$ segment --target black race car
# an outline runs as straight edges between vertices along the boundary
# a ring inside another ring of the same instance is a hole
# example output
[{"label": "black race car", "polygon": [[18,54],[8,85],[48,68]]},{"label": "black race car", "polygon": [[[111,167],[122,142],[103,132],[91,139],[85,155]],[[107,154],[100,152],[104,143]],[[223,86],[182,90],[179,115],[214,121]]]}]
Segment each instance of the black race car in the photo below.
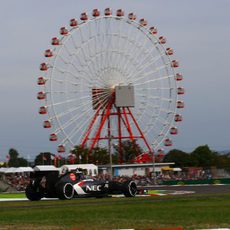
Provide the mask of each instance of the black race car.
[{"label": "black race car", "polygon": [[127,197],[134,197],[137,192],[137,187],[135,182],[131,180],[122,183],[113,181],[107,181],[92,179],[87,179],[82,172],[78,171],[79,170],[69,171],[63,172],[60,175],[59,171],[36,171],[30,174],[30,182],[26,189],[25,193],[27,198],[32,201],[37,201],[44,197],[47,198],[54,198],[65,199],[69,200],[73,198],[90,197],[105,197],[114,194],[123,194]]}]

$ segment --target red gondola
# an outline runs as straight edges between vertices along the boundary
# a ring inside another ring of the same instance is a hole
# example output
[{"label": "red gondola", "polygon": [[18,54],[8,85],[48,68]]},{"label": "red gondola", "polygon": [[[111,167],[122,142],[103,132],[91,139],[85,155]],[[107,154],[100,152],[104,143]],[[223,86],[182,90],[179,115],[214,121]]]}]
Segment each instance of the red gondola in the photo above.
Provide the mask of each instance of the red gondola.
[{"label": "red gondola", "polygon": [[46,97],[46,93],[44,92],[38,92],[37,97],[38,100],[44,100]]},{"label": "red gondola", "polygon": [[171,127],[170,132],[171,135],[175,135],[178,134],[178,129],[175,127]]},{"label": "red gondola", "polygon": [[100,11],[97,9],[93,9],[92,14],[93,17],[97,17],[100,16]]},{"label": "red gondola", "polygon": [[104,11],[105,16],[109,16],[112,15],[112,11],[111,8],[106,8]]},{"label": "red gondola", "polygon": [[60,34],[63,35],[68,35],[68,29],[65,27],[61,27],[60,30]]},{"label": "red gondola", "polygon": [[151,34],[156,35],[158,31],[156,27],[150,27],[150,29],[149,30]]},{"label": "red gondola", "polygon": [[41,115],[47,114],[47,107],[45,106],[41,106],[39,109],[39,114],[43,114]]},{"label": "red gondola", "polygon": [[171,63],[171,67],[175,68],[179,67],[179,62],[177,60],[173,60]]},{"label": "red gondola", "polygon": [[124,15],[124,11],[122,9],[118,9],[116,13],[116,16],[121,17],[125,16]]},{"label": "red gondola", "polygon": [[57,149],[58,153],[64,153],[65,151],[65,146],[63,145],[59,145]]},{"label": "red gondola", "polygon": [[164,149],[163,148],[159,148],[157,151],[157,155],[164,155]]},{"label": "red gondola", "polygon": [[50,134],[49,140],[52,141],[57,141],[57,139],[58,139],[56,134],[54,133],[52,134]]},{"label": "red gondola", "polygon": [[88,16],[86,12],[82,12],[84,13],[81,13],[80,19],[83,21],[87,21],[88,20]]},{"label": "red gondola", "polygon": [[172,48],[166,48],[166,55],[173,55],[174,52]]},{"label": "red gondola", "polygon": [[179,73],[178,72],[175,76],[175,80],[178,81],[184,80],[183,79],[183,75]]},{"label": "red gondola", "polygon": [[176,114],[174,118],[174,121],[176,122],[180,122],[184,119],[182,119],[182,115],[180,114]]},{"label": "red gondola", "polygon": [[40,85],[45,85],[46,81],[43,77],[39,77],[37,81],[37,84]]},{"label": "red gondola", "polygon": [[147,20],[146,20],[143,18],[139,20],[140,25],[144,27],[145,26],[147,26]]},{"label": "red gondola", "polygon": [[43,71],[47,71],[48,70],[48,66],[47,63],[41,63],[40,66],[40,70]]},{"label": "red gondola", "polygon": [[51,128],[51,122],[48,120],[47,120],[43,122],[43,127],[46,128]]},{"label": "red gondola", "polygon": [[177,101],[177,108],[184,108],[184,102],[182,101]]},{"label": "red gondola", "polygon": [[128,15],[128,19],[132,21],[135,20],[136,20],[136,15],[133,13],[129,13]]},{"label": "red gondola", "polygon": [[45,49],[44,56],[47,57],[52,57],[53,55],[53,53],[51,49],[47,49],[46,51]]},{"label": "red gondola", "polygon": [[60,45],[60,41],[59,38],[55,37],[53,39],[52,37],[51,44],[55,46]]},{"label": "red gondola", "polygon": [[166,42],[166,37],[162,36],[160,36],[159,39],[159,43],[161,44],[165,44]]},{"label": "red gondola", "polygon": [[171,146],[172,146],[172,140],[168,138],[167,137],[164,141],[164,145],[168,147]]},{"label": "red gondola", "polygon": [[74,19],[71,19],[69,24],[71,27],[75,27],[78,26],[77,20],[73,18]]},{"label": "red gondola", "polygon": [[185,91],[183,87],[178,87],[177,89],[177,93],[178,95],[182,95],[186,92]]}]

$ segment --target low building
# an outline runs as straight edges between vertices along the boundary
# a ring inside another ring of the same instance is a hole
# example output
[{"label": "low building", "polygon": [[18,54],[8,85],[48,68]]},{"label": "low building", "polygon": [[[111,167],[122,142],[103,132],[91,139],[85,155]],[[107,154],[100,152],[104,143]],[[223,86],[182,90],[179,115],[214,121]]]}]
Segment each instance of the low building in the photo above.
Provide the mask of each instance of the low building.
[{"label": "low building", "polygon": [[[135,175],[144,176],[149,176],[153,171],[153,170],[158,174],[162,172],[163,171],[169,170],[173,170],[172,166],[176,163],[171,162],[173,163],[168,162],[170,163],[155,163],[153,166],[153,163],[132,164],[126,164],[116,165],[112,165],[113,176],[131,176]],[[99,174],[106,174],[110,173],[111,169],[111,165],[98,165],[98,170]]]}]

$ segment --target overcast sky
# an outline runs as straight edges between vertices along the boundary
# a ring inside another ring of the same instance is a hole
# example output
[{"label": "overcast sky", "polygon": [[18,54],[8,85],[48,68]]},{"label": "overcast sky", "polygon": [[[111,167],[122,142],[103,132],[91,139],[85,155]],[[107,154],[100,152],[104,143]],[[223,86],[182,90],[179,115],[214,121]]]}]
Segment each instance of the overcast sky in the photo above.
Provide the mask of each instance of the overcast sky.
[{"label": "overcast sky", "polygon": [[179,133],[174,140],[174,147],[189,152],[200,145],[208,144],[213,150],[223,150],[230,149],[230,107],[229,103],[230,95],[230,28],[229,24],[230,20],[230,0],[99,0],[70,0],[66,1],[54,0],[39,1],[31,0],[0,0],[0,25],[1,30],[0,43],[0,112],[0,159],[4,159],[10,148],[15,148],[23,156],[32,158],[39,153],[45,151],[55,152],[56,148],[48,139],[49,133],[42,126],[43,119],[38,113],[39,104],[35,96],[39,89],[36,83],[39,72],[39,64],[44,60],[43,55],[44,50],[50,47],[50,39],[57,35],[61,26],[68,25],[69,19],[78,18],[81,12],[86,11],[91,12],[94,7],[103,10],[107,7],[124,9],[126,13],[135,12],[139,18],[144,17],[148,20],[149,25],[157,25],[160,34],[167,37],[168,45],[174,48],[176,57],[180,62],[184,80],[183,85],[187,91],[184,97],[185,107],[182,113],[184,120],[179,129]]}]

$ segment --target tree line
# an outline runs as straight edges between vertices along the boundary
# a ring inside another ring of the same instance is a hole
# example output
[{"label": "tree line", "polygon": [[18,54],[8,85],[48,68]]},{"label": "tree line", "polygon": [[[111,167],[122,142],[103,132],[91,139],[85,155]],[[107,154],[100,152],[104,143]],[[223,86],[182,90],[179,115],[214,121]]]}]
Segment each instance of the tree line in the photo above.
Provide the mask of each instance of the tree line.
[{"label": "tree line", "polygon": [[[43,152],[38,154],[35,158],[34,162],[29,162],[21,156],[16,149],[10,149],[8,154],[9,158],[7,164],[8,167],[18,167],[38,165],[47,165],[54,164],[58,166],[65,164],[78,164],[93,163],[97,165],[104,165],[110,163],[110,155],[107,149],[98,147],[94,148],[91,154],[89,156],[89,149],[79,146],[75,146],[75,148],[69,153],[67,157],[62,157],[62,155],[57,156],[49,152]],[[217,152],[210,149],[208,145],[204,145],[197,147],[193,152],[189,153],[176,149],[171,150],[166,154],[160,157],[156,155],[155,162],[174,162],[176,167],[202,167],[206,168],[214,166],[218,168],[230,168],[230,152],[225,154],[221,154]],[[135,142],[127,141],[122,142],[122,158],[123,163],[133,163],[133,159],[139,154],[143,152],[141,148]],[[113,164],[119,164],[119,150],[118,146],[113,146],[113,151],[111,155]],[[4,167],[7,165],[1,165]]]}]

